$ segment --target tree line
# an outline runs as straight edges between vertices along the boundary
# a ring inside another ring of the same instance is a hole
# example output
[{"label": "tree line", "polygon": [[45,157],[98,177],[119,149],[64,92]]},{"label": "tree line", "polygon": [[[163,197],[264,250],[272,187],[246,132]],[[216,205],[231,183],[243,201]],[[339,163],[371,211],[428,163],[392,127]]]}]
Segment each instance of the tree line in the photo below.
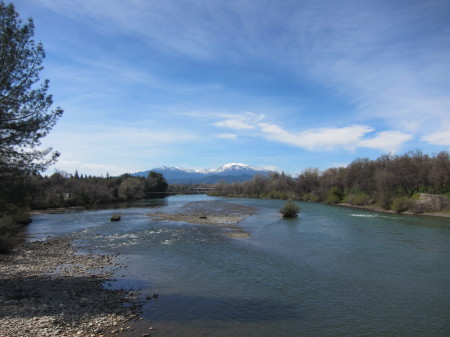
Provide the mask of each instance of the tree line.
[{"label": "tree line", "polygon": [[[307,168],[295,178],[283,173],[272,173],[268,177],[256,176],[248,182],[227,184],[222,182],[216,184],[210,194],[223,196],[282,199],[293,199],[307,201],[322,201],[333,204],[340,203],[362,206],[376,205],[383,208],[398,211],[410,210],[416,213],[442,209],[448,206],[450,195],[450,163],[449,154],[446,150],[430,156],[419,150],[408,152],[402,155],[383,155],[373,161],[367,158],[358,158],[346,167],[331,168],[321,171],[316,168]],[[428,198],[426,202],[421,202],[420,192],[432,195],[446,195],[447,197]]]},{"label": "tree line", "polygon": [[3,200],[3,204],[8,202],[11,203],[10,208],[14,205],[21,208],[42,209],[60,207],[105,205],[117,202],[121,202],[137,200],[146,198],[163,197],[168,187],[168,185],[162,174],[151,171],[146,178],[144,177],[134,177],[129,174],[125,174],[118,177],[110,177],[108,174],[106,178],[79,175],[77,171],[74,175],[63,172],[56,172],[49,176],[43,176],[39,174],[33,174],[21,177],[20,182],[16,182],[13,189],[9,195],[8,200]]}]

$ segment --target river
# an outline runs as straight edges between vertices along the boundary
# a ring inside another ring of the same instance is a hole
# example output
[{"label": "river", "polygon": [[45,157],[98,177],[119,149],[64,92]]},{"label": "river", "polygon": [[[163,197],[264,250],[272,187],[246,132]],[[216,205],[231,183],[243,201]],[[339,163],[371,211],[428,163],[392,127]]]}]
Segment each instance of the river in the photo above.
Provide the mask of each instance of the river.
[{"label": "river", "polygon": [[[82,252],[118,253],[124,267],[117,272],[116,281],[104,286],[141,290],[143,299],[156,293],[160,296],[145,301],[142,311],[142,319],[136,323],[133,334],[122,336],[140,336],[152,327],[152,336],[222,336],[247,337],[276,336],[281,337],[314,336],[450,336],[450,219],[378,213],[358,209],[330,206],[318,203],[299,203],[301,210],[299,217],[291,220],[282,219],[278,212],[285,201],[271,200],[214,198],[203,195],[189,195],[144,201],[116,209],[73,211],[60,214],[42,214],[34,216],[28,234],[32,240],[79,231],[79,239],[74,243]],[[221,227],[158,220],[148,217],[148,213],[171,212],[190,202],[201,202],[213,200],[255,207],[256,213],[239,224],[250,236],[245,239],[229,238]],[[109,222],[111,215],[120,212],[122,221]]]}]

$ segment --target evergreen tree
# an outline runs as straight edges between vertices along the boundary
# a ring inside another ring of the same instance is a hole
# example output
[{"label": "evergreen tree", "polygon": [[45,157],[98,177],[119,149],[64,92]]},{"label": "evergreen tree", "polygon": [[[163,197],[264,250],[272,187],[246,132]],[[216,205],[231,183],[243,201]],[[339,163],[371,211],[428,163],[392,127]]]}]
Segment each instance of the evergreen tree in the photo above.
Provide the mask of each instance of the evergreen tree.
[{"label": "evergreen tree", "polygon": [[145,180],[145,193],[148,194],[158,192],[163,192],[167,191],[168,185],[166,180],[162,174],[157,172],[151,171]]},{"label": "evergreen tree", "polygon": [[45,55],[42,43],[35,43],[33,39],[34,31],[34,25],[31,18],[23,24],[12,3],[7,5],[1,1],[0,6],[0,170],[5,171],[35,172],[42,170],[55,161],[59,154],[50,148],[42,150],[36,148],[40,143],[42,137],[46,136],[64,112],[60,107],[49,111],[53,101],[51,95],[47,94],[48,86],[48,79],[40,82],[39,73],[43,68],[41,64]]}]

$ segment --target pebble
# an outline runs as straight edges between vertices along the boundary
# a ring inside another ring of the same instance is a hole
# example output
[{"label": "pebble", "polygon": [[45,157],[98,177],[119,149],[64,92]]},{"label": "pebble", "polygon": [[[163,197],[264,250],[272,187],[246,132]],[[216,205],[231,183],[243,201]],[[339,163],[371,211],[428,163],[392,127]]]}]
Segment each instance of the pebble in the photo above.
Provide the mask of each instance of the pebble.
[{"label": "pebble", "polygon": [[[0,300],[1,306],[0,337],[35,336],[85,336],[96,337],[113,332],[118,333],[125,330],[122,326],[129,320],[139,317],[138,313],[141,306],[138,302],[138,292],[121,290],[108,290],[101,286],[112,279],[111,267],[118,266],[114,256],[88,254],[78,255],[72,245],[75,235],[65,237],[51,238],[41,242],[25,243],[8,256],[0,255]],[[93,275],[91,270],[101,270],[101,267],[108,267]],[[122,305],[126,302],[132,304],[127,308]]]}]

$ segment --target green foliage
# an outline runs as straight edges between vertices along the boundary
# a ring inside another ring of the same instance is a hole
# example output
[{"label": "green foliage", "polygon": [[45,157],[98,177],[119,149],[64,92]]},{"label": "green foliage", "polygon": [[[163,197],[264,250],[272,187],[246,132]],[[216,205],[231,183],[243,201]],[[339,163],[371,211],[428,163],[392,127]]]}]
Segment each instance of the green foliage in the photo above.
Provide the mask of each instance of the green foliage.
[{"label": "green foliage", "polygon": [[266,198],[272,199],[276,199],[285,200],[289,199],[288,193],[284,191],[275,191],[271,190],[266,196]]},{"label": "green foliage", "polygon": [[0,220],[0,254],[4,254],[10,252],[14,247],[16,242],[15,237],[17,230],[17,225],[10,216],[3,216]]},{"label": "green foliage", "polygon": [[340,202],[343,198],[343,194],[342,190],[338,187],[332,187],[327,193],[325,200],[326,203],[335,204]]},{"label": "green foliage", "polygon": [[416,201],[420,200],[420,194],[422,193],[416,193],[412,195],[411,199],[412,201]]},{"label": "green foliage", "polygon": [[[8,193],[0,193],[0,214],[4,213],[15,205],[20,206],[27,206],[33,209],[39,209],[78,206],[93,206],[123,201],[131,201],[146,198],[165,197],[167,187],[164,177],[157,177],[157,183],[155,184],[142,177],[134,177],[128,174],[118,177],[98,178],[100,177],[89,177],[82,175],[70,175],[64,172],[57,172],[48,177],[44,177],[40,175],[19,175],[13,179],[13,176],[6,180],[0,180],[0,189]],[[145,187],[157,192],[153,193],[146,193]],[[9,183],[14,180],[13,185]]]},{"label": "green foliage", "polygon": [[315,193],[311,193],[310,196],[310,201],[314,202],[318,202],[322,199],[320,199],[320,195],[319,195]]},{"label": "green foliage", "polygon": [[280,210],[281,213],[284,218],[288,218],[297,217],[300,210],[300,208],[298,205],[291,201],[288,201]]},{"label": "green foliage", "polygon": [[12,250],[22,239],[20,234],[23,230],[23,225],[28,223],[29,218],[22,208],[32,204],[32,195],[38,192],[34,183],[39,182],[35,178],[34,173],[45,169],[56,160],[59,154],[51,149],[40,149],[41,139],[47,135],[64,112],[59,107],[50,112],[50,108],[53,103],[51,95],[47,94],[48,86],[48,79],[40,82],[39,74],[43,68],[41,64],[45,56],[43,46],[33,41],[34,29],[33,21],[29,19],[24,25],[16,12],[13,4],[6,5],[2,0],[0,4],[0,138],[0,253],[6,253]]},{"label": "green foliage", "polygon": [[22,210],[18,209],[12,211],[13,213],[1,216],[0,219],[0,254],[4,254],[8,253],[18,244],[23,241],[23,236],[21,235],[23,232],[23,225],[29,223],[29,215]]},{"label": "green foliage", "polygon": [[370,196],[363,192],[360,192],[353,198],[352,203],[354,205],[362,206],[363,205],[367,205],[369,204]]},{"label": "green foliage", "polygon": [[410,203],[409,199],[408,198],[403,196],[404,197],[395,197],[392,202],[391,206],[391,210],[392,210],[399,213],[408,210]]},{"label": "green foliage", "polygon": [[361,191],[357,192],[350,192],[344,197],[343,201],[352,205],[358,206],[362,206],[367,205],[370,203],[370,196],[365,193]]},{"label": "green foliage", "polygon": [[146,181],[145,179],[144,186],[145,184],[144,190],[147,196],[152,193],[156,193],[163,192],[167,191],[168,185],[166,180],[162,174],[152,171],[148,174]]},{"label": "green foliage", "polygon": [[[267,177],[258,177],[242,183],[228,184],[217,184],[211,194],[218,195],[278,199],[295,199],[307,201],[319,201],[323,200],[328,203],[346,202],[353,205],[362,206],[376,204],[389,210],[394,197],[399,196],[412,197],[415,193],[442,194],[449,193],[450,187],[450,156],[448,152],[443,151],[433,156],[424,155],[421,151],[417,150],[400,155],[384,155],[374,160],[366,158],[358,158],[346,167],[336,168],[330,168],[322,172],[317,169],[307,168],[296,179],[287,175],[275,173]],[[342,191],[346,191],[345,198]]]},{"label": "green foliage", "polygon": [[305,193],[301,196],[301,200],[306,201],[310,201],[311,197],[311,194],[309,193]]},{"label": "green foliage", "polygon": [[43,46],[33,41],[34,29],[33,21],[29,19],[24,25],[15,10],[14,5],[0,2],[0,53],[1,57],[0,82],[0,170],[16,170],[24,172],[34,172],[42,170],[55,161],[59,154],[57,152],[51,153],[51,149],[38,149],[41,138],[47,135],[63,112],[59,107],[50,112],[49,110],[53,102],[51,95],[47,94],[48,86],[48,80],[44,80],[39,87],[39,73],[43,68],[41,64],[45,56]]}]

